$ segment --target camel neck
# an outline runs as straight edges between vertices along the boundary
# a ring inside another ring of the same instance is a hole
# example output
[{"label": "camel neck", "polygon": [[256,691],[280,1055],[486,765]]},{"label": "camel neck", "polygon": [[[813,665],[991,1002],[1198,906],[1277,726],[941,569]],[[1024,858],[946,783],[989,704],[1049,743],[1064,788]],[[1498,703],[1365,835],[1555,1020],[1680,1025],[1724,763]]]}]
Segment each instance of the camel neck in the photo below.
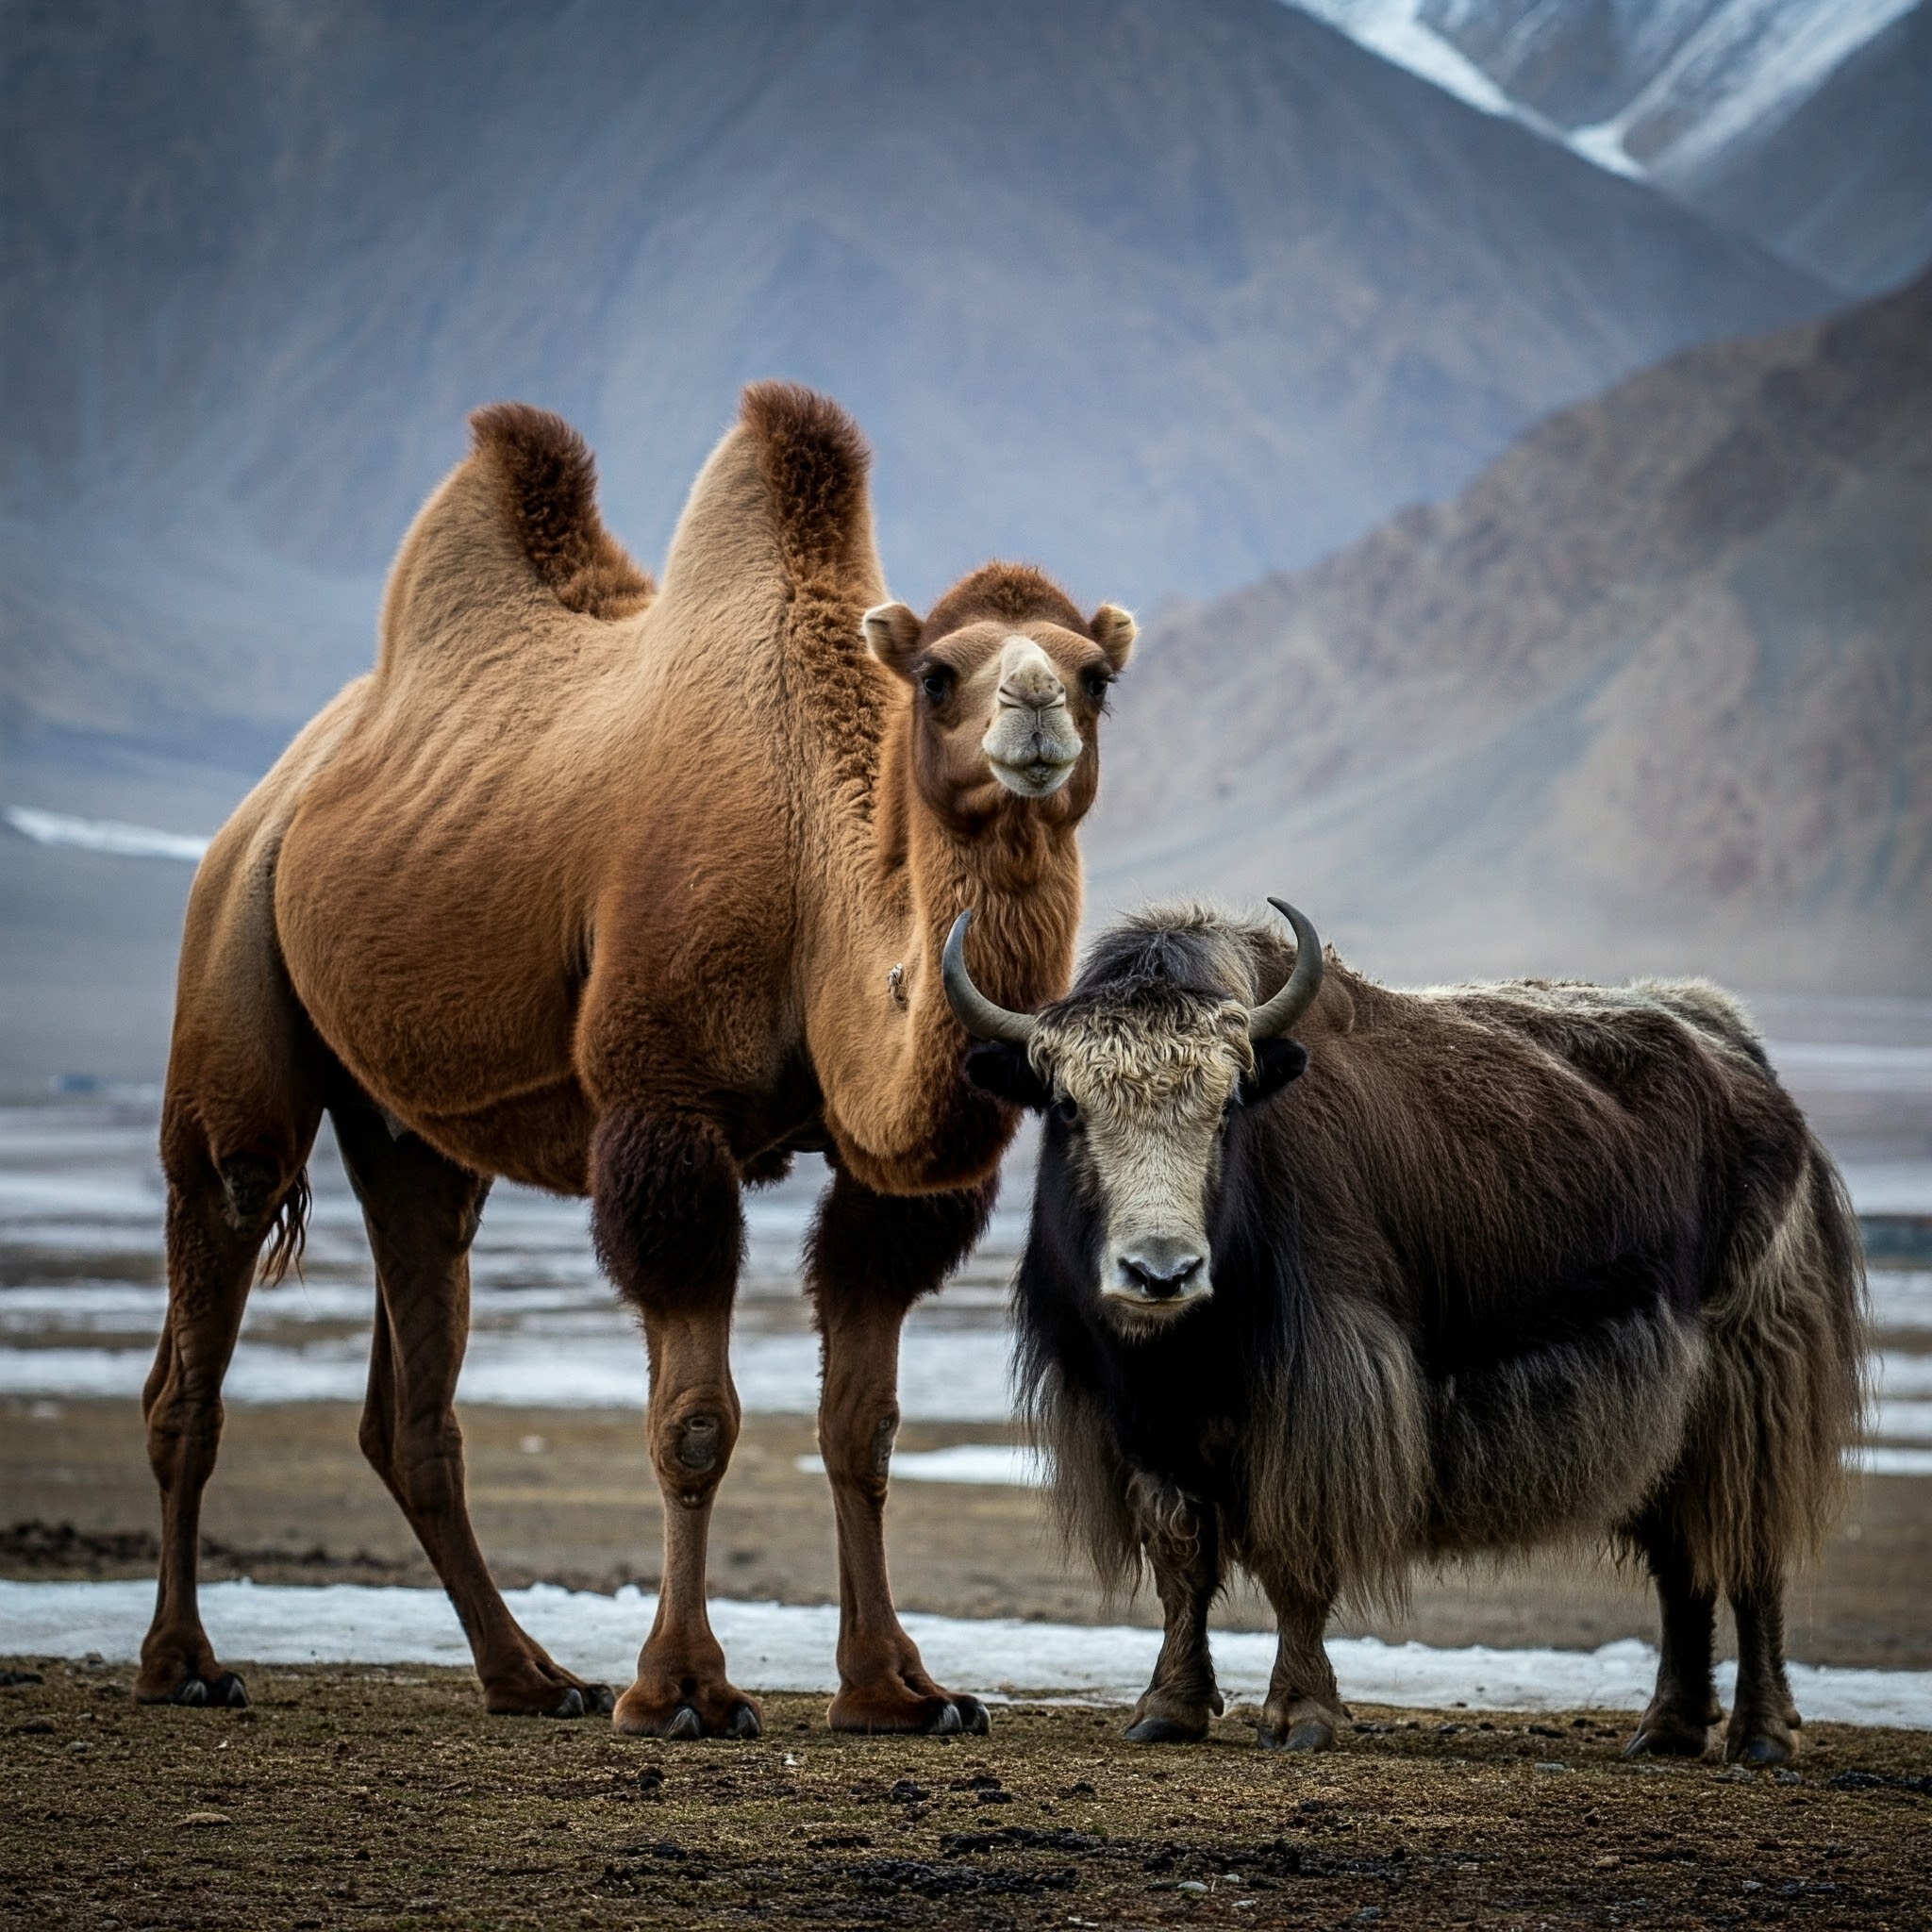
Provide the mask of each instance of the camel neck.
[{"label": "camel neck", "polygon": [[939,966],[945,939],[960,910],[974,912],[968,957],[976,981],[1000,1003],[1027,1008],[1062,993],[1070,974],[1082,892],[1074,815],[1064,808],[1004,798],[982,820],[956,821],[934,811],[916,792],[908,725],[902,714],[887,729],[863,859],[855,918],[834,922],[824,932],[834,956],[818,961],[806,988],[809,1043],[825,1102],[825,1119],[858,1180],[884,1191],[904,1191],[973,1184],[994,1165],[1015,1124],[1010,1113],[967,1086],[959,1071],[967,1041],[945,1002]]}]

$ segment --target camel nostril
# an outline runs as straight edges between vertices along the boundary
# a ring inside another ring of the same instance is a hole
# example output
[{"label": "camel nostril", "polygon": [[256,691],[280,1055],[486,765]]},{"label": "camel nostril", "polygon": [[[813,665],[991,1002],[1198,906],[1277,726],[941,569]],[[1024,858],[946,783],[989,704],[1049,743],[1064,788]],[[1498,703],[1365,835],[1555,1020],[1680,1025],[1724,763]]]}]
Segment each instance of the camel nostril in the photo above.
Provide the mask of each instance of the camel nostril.
[{"label": "camel nostril", "polygon": [[1065,688],[1057,681],[1030,676],[1002,683],[997,694],[1001,703],[1009,708],[1043,711],[1063,708],[1065,703]]}]

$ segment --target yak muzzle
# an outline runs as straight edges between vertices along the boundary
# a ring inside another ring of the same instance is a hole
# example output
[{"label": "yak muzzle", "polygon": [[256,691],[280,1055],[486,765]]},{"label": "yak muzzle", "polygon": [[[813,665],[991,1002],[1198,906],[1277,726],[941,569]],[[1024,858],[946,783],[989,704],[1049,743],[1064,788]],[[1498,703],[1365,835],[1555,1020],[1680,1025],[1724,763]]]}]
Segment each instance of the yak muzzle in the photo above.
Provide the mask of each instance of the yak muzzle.
[{"label": "yak muzzle", "polygon": [[1129,1242],[1113,1253],[1109,1278],[1103,1283],[1102,1294],[1118,1311],[1137,1320],[1164,1321],[1211,1297],[1207,1257],[1197,1245],[1171,1237],[1147,1237]]}]

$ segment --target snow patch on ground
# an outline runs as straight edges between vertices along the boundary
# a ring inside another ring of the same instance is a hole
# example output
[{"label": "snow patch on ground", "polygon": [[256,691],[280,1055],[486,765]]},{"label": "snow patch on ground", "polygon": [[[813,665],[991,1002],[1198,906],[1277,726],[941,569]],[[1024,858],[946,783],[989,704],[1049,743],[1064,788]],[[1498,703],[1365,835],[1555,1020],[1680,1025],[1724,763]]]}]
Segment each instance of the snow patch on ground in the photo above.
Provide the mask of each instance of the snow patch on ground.
[{"label": "snow patch on ground", "polygon": [[[643,1409],[649,1391],[643,1343],[630,1334],[565,1336],[497,1331],[472,1334],[458,1385],[458,1402],[512,1407]],[[1003,1329],[908,1329],[902,1343],[899,1386],[901,1412],[908,1420],[956,1423],[1004,1422],[1009,1418],[1008,1340]],[[360,1404],[367,1387],[369,1341],[361,1336],[293,1347],[242,1341],[222,1387],[225,1403],[253,1405],[334,1401]],[[54,1346],[0,1348],[0,1396],[68,1400],[138,1397],[154,1358],[152,1348]],[[769,1415],[814,1415],[818,1407],[819,1342],[810,1332],[738,1335],[732,1346],[732,1372],[744,1411]]]},{"label": "snow patch on ground", "polygon": [[[1654,1648],[1631,1639],[1592,1651],[1453,1649],[1339,1638],[1328,1644],[1344,1698],[1366,1703],[1479,1709],[1641,1708],[1649,1700],[1657,1663]],[[454,1612],[441,1591],[410,1588],[266,1586],[239,1582],[203,1586],[202,1610],[220,1655],[237,1661],[468,1664],[469,1652]],[[1124,1705],[1138,1696],[1151,1672],[1160,1637],[1155,1630],[905,1614],[904,1623],[938,1679],[1003,1695],[1058,1692]],[[154,1605],[153,1586],[143,1582],[0,1583],[0,1653],[135,1661]],[[758,1690],[828,1692],[835,1688],[836,1607],[713,1600],[708,1612],[739,1682]],[[629,1587],[611,1597],[540,1585],[508,1594],[509,1607],[525,1628],[571,1668],[619,1685],[629,1682],[637,1650],[655,1615],[656,1597]],[[1790,1682],[1801,1709],[1813,1720],[1921,1727],[1932,1725],[1932,1674],[1791,1665]],[[1274,1662],[1274,1640],[1266,1634],[1217,1632],[1212,1642],[1222,1687],[1231,1699],[1259,1701]],[[1720,1689],[1728,1703],[1736,1671],[1720,1667]]]},{"label": "snow patch on ground", "polygon": [[[1004,1444],[960,1444],[927,1452],[895,1452],[891,1462],[891,1475],[900,1480],[1007,1487],[1043,1487],[1046,1481],[1045,1463],[1038,1451],[1023,1446]],[[814,1455],[795,1457],[793,1465],[804,1474],[824,1474],[824,1458]]]}]

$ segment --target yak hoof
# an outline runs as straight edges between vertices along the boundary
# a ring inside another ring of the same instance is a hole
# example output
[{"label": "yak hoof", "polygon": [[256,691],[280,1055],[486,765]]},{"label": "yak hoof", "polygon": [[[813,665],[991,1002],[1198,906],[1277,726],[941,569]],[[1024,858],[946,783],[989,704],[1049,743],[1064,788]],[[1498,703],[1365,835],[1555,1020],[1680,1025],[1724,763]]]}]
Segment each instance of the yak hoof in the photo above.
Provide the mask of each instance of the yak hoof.
[{"label": "yak hoof", "polygon": [[1320,1719],[1305,1719],[1292,1726],[1285,1736],[1266,1725],[1259,1727],[1257,1740],[1264,1748],[1285,1752],[1309,1752],[1332,1749],[1335,1743],[1335,1733],[1332,1725]]},{"label": "yak hoof", "polygon": [[248,1706],[249,1700],[243,1680],[233,1672],[225,1672],[211,1680],[191,1675],[177,1688],[169,1701],[178,1706],[193,1707],[221,1707],[242,1708]]},{"label": "yak hoof", "polygon": [[1673,1716],[1660,1716],[1656,1718],[1647,1717],[1624,1745],[1623,1755],[1627,1758],[1657,1757],[1697,1758],[1704,1756],[1708,1742],[1708,1729]]},{"label": "yak hoof", "polygon": [[1141,1744],[1187,1743],[1196,1742],[1203,1734],[1201,1726],[1190,1726],[1173,1719],[1151,1714],[1128,1726],[1124,1734],[1125,1740]]},{"label": "yak hoof", "polygon": [[1786,1764],[1795,1755],[1796,1741],[1786,1725],[1774,1718],[1765,1718],[1741,1727],[1735,1719],[1725,1739],[1724,1755],[1726,1762],[1755,1768],[1768,1768]]}]

